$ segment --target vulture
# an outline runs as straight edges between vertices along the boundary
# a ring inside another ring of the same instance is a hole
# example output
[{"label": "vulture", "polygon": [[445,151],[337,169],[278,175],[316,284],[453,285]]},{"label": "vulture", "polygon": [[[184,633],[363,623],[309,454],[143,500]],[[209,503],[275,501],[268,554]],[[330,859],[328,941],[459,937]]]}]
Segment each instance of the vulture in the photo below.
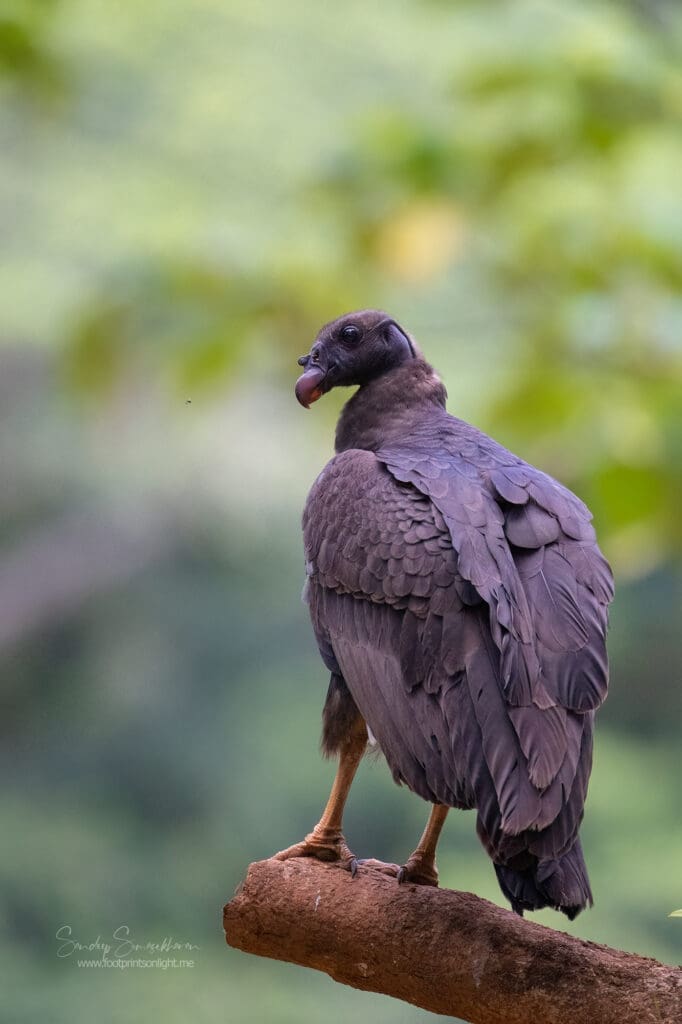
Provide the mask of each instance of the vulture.
[{"label": "vulture", "polygon": [[494,866],[501,891],[517,914],[550,906],[572,919],[593,900],[579,835],[591,766],[594,715],[607,694],[606,630],[613,585],[610,567],[598,548],[589,510],[570,490],[446,410],[446,389],[409,334],[385,312],[366,310],[345,315],[322,327],[308,355],[298,359],[304,370],[294,390],[305,409],[334,387],[359,386],[339,415],[334,455],[313,484],[303,514],[306,579],[304,592],[321,658],[331,676],[323,714],[322,750],[339,759],[337,772],[323,818],[305,840],[276,855],[281,859],[306,855],[340,863],[354,874],[360,865],[381,862],[356,860],[343,837],[341,816],[358,765],[369,746],[379,748],[394,778],[433,806],[418,846],[402,867],[386,865],[401,882],[437,885],[436,845],[449,808],[475,809],[477,833]]}]

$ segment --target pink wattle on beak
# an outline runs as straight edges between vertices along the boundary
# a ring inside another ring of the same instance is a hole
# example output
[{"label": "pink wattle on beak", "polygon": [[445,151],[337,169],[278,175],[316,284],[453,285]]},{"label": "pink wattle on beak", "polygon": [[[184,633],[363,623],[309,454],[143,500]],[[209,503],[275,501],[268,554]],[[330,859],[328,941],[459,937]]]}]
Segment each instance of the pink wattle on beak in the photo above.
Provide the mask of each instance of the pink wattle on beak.
[{"label": "pink wattle on beak", "polygon": [[298,379],[295,386],[295,391],[296,397],[300,404],[306,409],[323,395],[323,391],[319,386],[325,375],[325,371],[318,366],[313,366],[306,370]]}]

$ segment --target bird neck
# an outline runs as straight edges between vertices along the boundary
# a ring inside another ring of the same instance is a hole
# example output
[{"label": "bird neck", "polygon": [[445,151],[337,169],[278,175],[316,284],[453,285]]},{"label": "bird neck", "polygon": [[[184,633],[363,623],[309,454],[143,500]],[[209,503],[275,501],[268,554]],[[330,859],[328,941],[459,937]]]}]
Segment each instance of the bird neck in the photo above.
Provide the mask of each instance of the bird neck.
[{"label": "bird neck", "polygon": [[335,447],[337,453],[353,448],[376,450],[386,443],[409,435],[417,424],[444,412],[447,395],[444,385],[431,366],[419,357],[392,369],[361,386],[343,408],[337,425]]}]

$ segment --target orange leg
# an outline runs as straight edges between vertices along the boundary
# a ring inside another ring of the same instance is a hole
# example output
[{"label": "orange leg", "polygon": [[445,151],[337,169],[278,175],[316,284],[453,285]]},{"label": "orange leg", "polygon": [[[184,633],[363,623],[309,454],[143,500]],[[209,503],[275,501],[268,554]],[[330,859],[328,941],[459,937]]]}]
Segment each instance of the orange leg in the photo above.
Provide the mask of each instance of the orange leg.
[{"label": "orange leg", "polygon": [[359,718],[346,744],[341,748],[338,767],[329,798],[319,822],[303,841],[276,854],[275,859],[284,860],[296,857],[312,856],[325,861],[338,861],[355,873],[355,858],[347,845],[342,832],[342,816],[351,786],[361,759],[365,752],[367,741],[367,733],[364,720]]},{"label": "orange leg", "polygon": [[449,808],[444,805],[433,805],[427,824],[417,847],[403,866],[383,862],[373,858],[357,860],[352,867],[353,873],[359,867],[367,867],[397,878],[399,883],[409,883],[434,886],[438,886],[438,874],[435,862],[436,846]]},{"label": "orange leg", "polygon": [[432,808],[426,827],[416,848],[398,873],[398,881],[437,886],[438,882],[438,873],[435,861],[436,848],[449,808],[448,806],[435,804]]}]

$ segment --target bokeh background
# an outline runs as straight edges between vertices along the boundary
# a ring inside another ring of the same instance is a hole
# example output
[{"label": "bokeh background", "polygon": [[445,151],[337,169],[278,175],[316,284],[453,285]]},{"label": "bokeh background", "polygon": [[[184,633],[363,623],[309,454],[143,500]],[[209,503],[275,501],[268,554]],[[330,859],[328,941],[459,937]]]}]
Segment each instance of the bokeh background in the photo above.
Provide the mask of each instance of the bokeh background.
[{"label": "bokeh background", "polygon": [[[677,2],[497,2],[204,0],[109,4],[93,0],[5,0],[0,13],[0,417],[0,656],[3,708],[0,888],[4,1012],[11,1021],[269,1022],[426,1021],[431,1015],[383,997],[360,994],[305,970],[248,957],[224,947],[219,912],[251,862],[299,839],[317,819],[334,772],[316,749],[326,680],[300,598],[303,570],[299,517],[308,487],[332,450],[333,423],[345,395],[336,392],[305,414],[293,400],[296,361],[322,323],[355,306],[381,306],[413,332],[448,384],[449,407],[574,488],[590,505],[618,584],[611,629],[612,693],[599,717],[595,763],[583,835],[597,905],[571,925],[549,912],[538,919],[585,937],[677,963],[682,951],[682,921],[667,916],[682,905],[680,795],[682,454],[682,13]],[[403,861],[423,826],[427,808],[377,765],[364,764],[350,799],[346,835],[358,854]],[[193,969],[87,969],[57,955],[56,930],[65,924],[85,944],[125,924],[140,943],[171,936],[199,947]],[[441,882],[502,902],[490,864],[475,838],[473,815],[455,812],[446,828],[440,852]]]}]

